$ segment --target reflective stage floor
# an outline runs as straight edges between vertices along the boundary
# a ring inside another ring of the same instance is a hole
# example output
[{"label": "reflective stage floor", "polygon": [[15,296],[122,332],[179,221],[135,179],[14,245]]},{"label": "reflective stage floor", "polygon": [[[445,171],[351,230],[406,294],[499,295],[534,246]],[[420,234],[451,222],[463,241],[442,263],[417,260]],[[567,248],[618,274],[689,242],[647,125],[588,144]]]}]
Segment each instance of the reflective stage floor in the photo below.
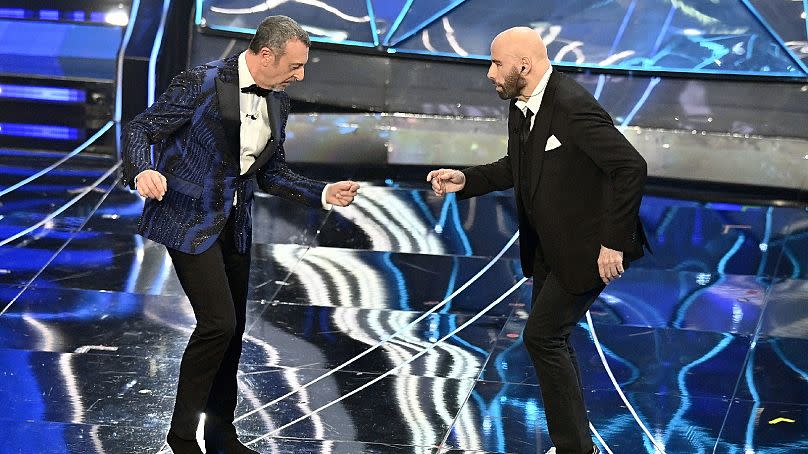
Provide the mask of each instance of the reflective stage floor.
[{"label": "reflective stage floor", "polygon": [[[251,292],[241,368],[237,426],[243,439],[264,453],[542,453],[550,448],[537,381],[519,336],[530,308],[530,280],[477,320],[471,319],[522,278],[516,246],[509,248],[474,282],[434,313],[417,320],[479,273],[510,240],[516,229],[515,209],[509,193],[492,194],[469,201],[436,198],[421,182],[388,181],[367,182],[354,206],[329,212],[312,210],[267,195],[256,198]],[[573,334],[580,361],[591,422],[610,450],[617,454],[656,452],[612,384],[596,349],[595,334],[618,384],[642,422],[667,453],[808,453],[808,213],[801,208],[710,203],[646,196],[641,213],[654,250],[605,291],[590,311],[594,324],[581,323]],[[0,197],[0,243],[60,210],[42,226],[0,248],[0,453],[155,453],[160,450],[169,422],[181,355],[194,321],[164,248],[135,235],[135,226],[143,201],[115,185],[116,172],[104,177],[110,162],[75,158],[36,180]],[[58,158],[2,155],[0,190],[10,187]],[[428,347],[424,355],[322,411],[312,412],[373,381]],[[337,367],[384,340],[385,344],[334,373]],[[278,399],[329,371],[333,373],[303,391]],[[440,341],[468,321],[469,327]]]}]

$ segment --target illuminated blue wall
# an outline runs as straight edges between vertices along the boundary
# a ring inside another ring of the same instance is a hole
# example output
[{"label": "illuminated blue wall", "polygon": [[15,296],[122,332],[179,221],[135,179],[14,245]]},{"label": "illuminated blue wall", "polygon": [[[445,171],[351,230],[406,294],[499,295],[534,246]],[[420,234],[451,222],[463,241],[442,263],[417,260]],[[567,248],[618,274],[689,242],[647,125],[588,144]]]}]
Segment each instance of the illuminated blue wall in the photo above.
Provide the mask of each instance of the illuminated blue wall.
[{"label": "illuminated blue wall", "polygon": [[[808,33],[805,22],[805,2],[774,0],[767,3],[745,0],[614,0],[594,1],[572,0],[511,0],[506,3],[490,0],[332,0],[314,3],[286,2],[272,8],[257,0],[198,0],[197,23],[210,30],[251,33],[265,16],[282,13],[298,20],[317,42],[377,48],[382,52],[432,55],[453,58],[489,59],[489,42],[501,30],[515,26],[530,26],[542,33],[554,64],[598,68],[734,75],[774,76],[808,78]],[[802,36],[794,36],[794,30],[802,30]],[[779,33],[787,33],[786,40]]]}]

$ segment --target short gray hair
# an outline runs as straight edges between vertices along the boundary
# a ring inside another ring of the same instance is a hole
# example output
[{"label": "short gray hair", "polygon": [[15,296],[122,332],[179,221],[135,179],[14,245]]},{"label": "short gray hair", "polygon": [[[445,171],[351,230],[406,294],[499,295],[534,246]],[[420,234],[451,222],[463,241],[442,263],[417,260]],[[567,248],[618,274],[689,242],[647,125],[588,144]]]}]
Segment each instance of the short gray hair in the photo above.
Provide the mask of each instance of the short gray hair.
[{"label": "short gray hair", "polygon": [[250,51],[256,54],[260,52],[261,48],[266,47],[270,49],[276,56],[282,56],[285,52],[285,47],[286,43],[292,40],[299,40],[309,48],[311,44],[308,33],[295,21],[287,16],[279,15],[266,17],[259,25],[250,43],[249,47]]}]

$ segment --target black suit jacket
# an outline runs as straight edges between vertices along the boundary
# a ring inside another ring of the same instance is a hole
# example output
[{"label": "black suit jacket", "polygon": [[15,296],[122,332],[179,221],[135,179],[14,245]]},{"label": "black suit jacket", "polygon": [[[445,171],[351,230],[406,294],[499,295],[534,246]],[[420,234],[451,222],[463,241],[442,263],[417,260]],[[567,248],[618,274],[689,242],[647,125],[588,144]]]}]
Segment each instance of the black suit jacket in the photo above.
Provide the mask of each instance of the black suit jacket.
[{"label": "black suit jacket", "polygon": [[[643,248],[647,243],[638,214],[647,170],[645,160],[615,127],[611,118],[586,89],[557,71],[552,71],[529,140],[532,167],[529,187],[514,186],[520,225],[520,244],[522,268],[526,276],[543,276],[552,271],[567,291],[582,293],[602,284],[596,264],[601,245],[624,253],[624,266],[643,255]],[[508,154],[496,162],[464,169],[467,184],[457,195],[462,199],[513,187],[524,170],[520,164],[517,130],[519,111],[512,100],[509,116]],[[561,147],[545,152],[546,141],[553,135],[562,143]]]}]

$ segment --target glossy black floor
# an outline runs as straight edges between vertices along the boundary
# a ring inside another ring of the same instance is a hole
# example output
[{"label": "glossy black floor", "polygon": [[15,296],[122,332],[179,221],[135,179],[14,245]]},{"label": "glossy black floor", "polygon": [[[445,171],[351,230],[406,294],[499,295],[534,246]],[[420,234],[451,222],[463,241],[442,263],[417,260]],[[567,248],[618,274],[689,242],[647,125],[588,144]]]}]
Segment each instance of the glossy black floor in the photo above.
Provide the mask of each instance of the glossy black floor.
[{"label": "glossy black floor", "polygon": [[[242,438],[266,453],[436,453],[451,452],[542,453],[550,448],[536,379],[519,337],[529,308],[530,282],[446,342],[438,341],[469,320],[521,278],[516,247],[511,247],[485,274],[437,312],[409,325],[476,275],[511,238],[516,228],[514,207],[508,194],[494,194],[463,202],[435,197],[420,183],[380,180],[364,187],[354,206],[329,212],[308,209],[265,195],[256,200],[251,294],[240,376],[239,428]],[[617,381],[641,420],[667,453],[808,453],[808,214],[804,209],[695,202],[647,196],[641,212],[655,251],[604,292],[591,311],[594,327],[582,323],[575,334],[592,424],[614,454],[656,452],[610,382],[590,333],[593,327]],[[115,186],[114,174],[42,226],[0,248],[0,453],[158,453],[169,422],[180,356],[193,325],[192,315],[164,248],[134,235],[141,199]],[[76,157],[43,177],[0,197],[0,242],[43,219],[88,189],[113,163]],[[24,156],[5,150],[0,167],[0,191],[56,160],[57,156]],[[302,421],[276,430],[377,378],[429,346],[431,350],[393,374]],[[395,339],[301,392],[272,404],[275,399],[321,376],[398,331]]]}]

